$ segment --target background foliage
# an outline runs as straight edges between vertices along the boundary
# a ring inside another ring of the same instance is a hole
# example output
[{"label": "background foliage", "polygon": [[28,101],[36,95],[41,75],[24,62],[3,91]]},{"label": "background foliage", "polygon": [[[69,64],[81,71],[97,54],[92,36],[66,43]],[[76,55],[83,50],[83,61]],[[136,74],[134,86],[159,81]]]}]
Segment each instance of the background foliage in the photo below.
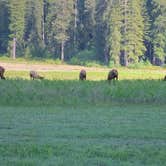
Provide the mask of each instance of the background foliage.
[{"label": "background foliage", "polygon": [[149,61],[153,64],[157,65],[161,65],[165,64],[166,54],[166,2],[163,0],[118,0],[70,0],[66,1],[60,0],[38,0],[34,1],[30,0],[0,0],[0,53],[10,57],[13,46],[13,39],[16,38],[16,57],[36,58],[37,57],[59,59],[63,61],[72,61],[70,63],[81,64],[82,58],[81,53],[84,52],[85,59],[97,61],[102,64],[104,63],[108,65],[122,65],[126,66],[143,61]]}]

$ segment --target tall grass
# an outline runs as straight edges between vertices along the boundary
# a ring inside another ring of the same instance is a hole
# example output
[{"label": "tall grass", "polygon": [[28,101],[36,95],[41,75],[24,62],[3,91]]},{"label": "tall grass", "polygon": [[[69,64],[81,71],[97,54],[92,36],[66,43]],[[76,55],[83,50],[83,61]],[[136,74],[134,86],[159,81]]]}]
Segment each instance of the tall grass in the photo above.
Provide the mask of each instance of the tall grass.
[{"label": "tall grass", "polygon": [[113,82],[110,84],[106,81],[83,81],[83,82],[76,80],[46,80],[40,81],[36,80],[36,81],[16,79],[10,79],[12,80],[0,81],[0,105],[32,105],[36,106],[43,105],[84,105],[88,104],[97,105],[103,105],[107,104],[108,105],[114,102],[127,103],[166,103],[166,94],[165,90],[166,88],[166,84],[164,81],[156,80],[122,80],[117,82]]}]

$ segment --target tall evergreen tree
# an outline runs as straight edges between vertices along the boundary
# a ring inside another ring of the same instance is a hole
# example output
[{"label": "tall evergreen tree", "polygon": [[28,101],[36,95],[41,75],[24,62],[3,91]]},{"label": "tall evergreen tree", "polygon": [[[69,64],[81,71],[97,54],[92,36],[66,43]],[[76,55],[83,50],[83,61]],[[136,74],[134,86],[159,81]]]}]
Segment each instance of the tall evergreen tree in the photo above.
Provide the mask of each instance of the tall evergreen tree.
[{"label": "tall evergreen tree", "polygon": [[8,39],[9,31],[9,14],[8,1],[4,0],[1,0],[0,3],[0,53],[6,53],[7,51],[8,43],[9,37]]},{"label": "tall evergreen tree", "polygon": [[77,42],[76,40],[78,50],[92,49],[92,48],[94,44],[94,36],[95,30],[94,32],[95,20],[95,14],[96,4],[96,0],[78,0],[77,6],[78,10],[77,17]]},{"label": "tall evergreen tree", "polygon": [[127,66],[128,64],[129,63],[134,62],[138,62],[140,56],[143,56],[144,54],[145,49],[144,44],[144,33],[145,29],[144,24],[144,18],[142,14],[143,2],[145,1],[127,0],[122,0],[118,1],[110,0],[107,4],[106,17],[107,15],[108,25],[107,44],[110,51],[110,63],[113,63],[117,65],[120,63],[123,65]]},{"label": "tall evergreen tree", "polygon": [[153,64],[160,65],[164,63],[166,55],[166,18],[166,3],[164,1],[160,0],[161,1],[154,1],[153,3],[156,7],[153,12],[154,12],[155,16],[155,19],[153,23],[152,29],[151,31],[153,35],[152,36],[152,41],[154,50],[153,59]]},{"label": "tall evergreen tree", "polygon": [[[9,1],[10,17],[10,31],[11,33],[10,38],[13,39],[12,48],[12,56],[14,60],[16,57],[16,49],[18,46],[18,50],[22,50],[22,46],[24,42],[23,41],[23,37],[25,25],[24,19],[25,13],[25,2],[26,4],[25,0],[19,0],[21,1],[15,0],[11,0]],[[21,54],[22,51],[18,52]]]},{"label": "tall evergreen tree", "polygon": [[67,0],[69,1],[63,0],[54,0],[56,1],[52,1],[51,12],[49,22],[50,20],[49,26],[50,24],[51,32],[51,33],[53,37],[56,41],[59,46],[60,46],[61,52],[61,56],[60,58],[63,63],[65,56],[64,54],[65,50],[65,45],[68,39],[69,39],[68,30],[69,27],[71,22],[74,10],[74,1],[72,0]]},{"label": "tall evergreen tree", "polygon": [[129,41],[128,44],[130,48],[130,50],[128,52],[128,57],[129,61],[130,59],[135,62],[138,62],[139,58],[139,57],[143,56],[145,51],[144,40],[144,34],[145,30],[144,23],[144,18],[142,14],[142,10],[144,6],[144,4],[143,0],[138,1],[136,0],[132,0],[131,3],[131,8],[130,13],[131,11],[130,20],[130,25],[128,29],[128,37]]},{"label": "tall evergreen tree", "polygon": [[42,56],[43,52],[44,43],[43,34],[43,20],[44,22],[43,13],[44,1],[42,0],[35,1],[31,0],[27,0],[26,2],[25,19],[25,28],[24,39],[26,42],[27,48],[25,49],[29,52],[26,52],[26,56],[29,56],[30,53],[33,56]]},{"label": "tall evergreen tree", "polygon": [[107,22],[107,31],[108,33],[106,35],[106,47],[109,51],[109,55],[108,60],[109,58],[109,64],[112,64],[119,65],[120,61],[120,57],[121,37],[120,29],[121,27],[121,22],[120,9],[118,1],[114,1],[110,0],[112,1],[108,1],[107,6],[106,15],[105,15]]},{"label": "tall evergreen tree", "polygon": [[101,62],[105,62],[105,64],[108,64],[109,54],[107,42],[108,28],[107,29],[108,21],[108,16],[106,20],[106,15],[107,15],[105,11],[106,11],[108,2],[106,1],[108,0],[97,0],[96,5],[95,23],[95,29],[94,46],[96,50],[96,53],[97,59],[101,61]]}]

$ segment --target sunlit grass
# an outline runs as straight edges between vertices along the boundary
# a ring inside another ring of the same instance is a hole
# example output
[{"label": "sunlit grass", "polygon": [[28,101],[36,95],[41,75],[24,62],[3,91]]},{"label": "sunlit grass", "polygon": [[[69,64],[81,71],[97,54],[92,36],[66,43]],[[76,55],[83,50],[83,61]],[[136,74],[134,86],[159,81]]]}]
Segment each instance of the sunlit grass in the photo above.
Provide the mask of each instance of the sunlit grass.
[{"label": "sunlit grass", "polygon": [[15,64],[16,63],[31,64],[62,64],[60,60],[61,59],[51,59],[45,58],[47,59],[43,58],[31,58],[25,59],[27,58],[18,57],[15,59],[14,60],[10,57],[5,56],[1,56],[0,59],[1,62],[11,63]]},{"label": "sunlit grass", "polygon": [[[119,80],[139,80],[137,79],[145,80],[145,79],[149,80],[156,79],[160,79],[162,80],[166,74],[166,70],[160,69],[155,70],[145,69],[126,69],[120,68],[119,70],[118,68],[119,74]],[[79,71],[51,71],[47,72],[39,71],[39,75],[40,74],[46,78],[44,79],[53,80],[78,80],[79,75]],[[102,80],[106,80],[109,69],[103,69],[105,70],[97,71],[88,71],[87,69],[87,80],[98,80],[98,81]],[[18,78],[23,79],[30,79],[29,76],[29,71],[6,71],[6,73],[5,74],[8,79],[14,79]]]}]

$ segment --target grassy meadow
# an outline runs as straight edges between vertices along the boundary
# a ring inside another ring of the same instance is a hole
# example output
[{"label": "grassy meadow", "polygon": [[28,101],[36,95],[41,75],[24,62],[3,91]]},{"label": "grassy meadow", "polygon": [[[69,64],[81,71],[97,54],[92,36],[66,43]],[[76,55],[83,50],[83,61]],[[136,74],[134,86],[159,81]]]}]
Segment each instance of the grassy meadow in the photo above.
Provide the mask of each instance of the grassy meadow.
[{"label": "grassy meadow", "polygon": [[166,82],[162,81],[163,77],[166,73],[163,69],[153,70],[155,69],[127,69],[119,68],[119,81],[110,84],[105,80],[109,71],[105,70],[92,72],[88,70],[87,81],[78,81],[78,71],[40,72],[45,78],[44,80],[30,80],[28,71],[6,71],[7,80],[0,80],[0,165],[7,166],[66,166],[162,166],[166,165],[166,132],[165,128],[166,120]]},{"label": "grassy meadow", "polygon": [[166,162],[166,144],[165,119],[166,113],[165,111],[166,105],[125,105],[116,105],[116,104],[109,107],[73,107],[59,107],[55,106],[47,107],[8,107],[10,106],[0,107],[0,157],[0,161],[1,165],[16,166],[35,166],[39,165],[46,166],[46,165],[53,166],[123,166],[140,166],[144,165],[151,166],[164,166]]},{"label": "grassy meadow", "polygon": [[[157,68],[139,69],[132,69],[120,68],[118,69],[119,73],[119,80],[160,80],[160,79],[162,80],[166,74],[166,68],[165,70],[161,68]],[[42,72],[44,71],[38,72],[43,76],[44,76],[46,80],[78,80],[79,71],[77,70],[75,71],[52,71],[46,72],[48,71]],[[87,80],[92,81],[99,81],[106,80],[109,69],[105,69],[101,70],[100,69],[99,67],[98,71],[87,71]],[[18,79],[29,80],[29,71],[7,71],[6,73],[6,77],[10,79]]]}]

